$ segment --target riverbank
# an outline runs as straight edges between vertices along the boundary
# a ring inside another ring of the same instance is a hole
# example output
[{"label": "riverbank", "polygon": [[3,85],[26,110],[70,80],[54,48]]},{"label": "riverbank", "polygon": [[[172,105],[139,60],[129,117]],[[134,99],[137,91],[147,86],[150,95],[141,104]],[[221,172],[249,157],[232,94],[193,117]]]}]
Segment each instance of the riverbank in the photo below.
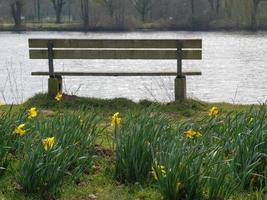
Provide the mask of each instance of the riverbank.
[{"label": "riverbank", "polygon": [[0,31],[12,31],[16,32],[33,31],[59,31],[82,32],[94,32],[98,31],[107,32],[119,32],[148,31],[205,31],[209,32],[230,31],[249,31],[253,32],[262,31],[266,31],[267,27],[265,27],[254,29],[247,27],[240,28],[236,27],[222,27],[218,26],[214,27],[201,27],[181,26],[174,27],[166,26],[160,26],[155,23],[148,23],[141,26],[129,27],[109,27],[105,26],[105,27],[100,26],[85,28],[79,23],[64,23],[58,24],[51,22],[44,23],[26,23],[19,27],[15,27],[13,23],[4,23],[0,24]]},{"label": "riverbank", "polygon": [[[14,105],[12,109],[12,113],[22,113],[32,107],[36,107],[38,112],[37,118],[25,123],[27,127],[26,138],[29,138],[28,133],[33,128],[36,129],[43,124],[46,132],[57,134],[53,132],[68,130],[62,127],[68,126],[66,119],[71,117],[72,121],[77,114],[79,119],[82,119],[81,123],[89,124],[83,116],[88,116],[88,113],[96,113],[100,120],[99,127],[104,128],[96,141],[95,151],[93,162],[92,169],[86,170],[80,178],[75,180],[70,174],[66,174],[63,182],[56,194],[57,199],[85,200],[102,199],[134,199],[132,200],[141,199],[162,199],[162,195],[157,185],[157,181],[149,181],[144,183],[138,182],[134,184],[128,184],[118,179],[114,179],[114,172],[116,165],[113,132],[114,127],[110,127],[110,121],[113,114],[119,112],[122,119],[123,123],[131,123],[126,119],[129,114],[135,116],[132,120],[137,120],[139,115],[148,117],[154,113],[170,120],[172,124],[180,124],[182,127],[184,123],[193,127],[200,125],[209,115],[209,110],[213,107],[217,107],[219,110],[218,122],[230,113],[235,114],[241,117],[243,112],[250,112],[251,106],[222,103],[213,104],[194,100],[188,100],[184,102],[174,102],[163,104],[147,101],[142,101],[137,103],[122,98],[107,100],[64,95],[60,101],[51,98],[47,98],[46,94],[40,94],[31,98],[21,105]],[[22,185],[18,185],[16,175],[12,174],[15,168],[21,166],[20,161],[23,151],[20,145],[21,152],[12,152],[8,157],[11,162],[8,169],[0,179],[0,198],[5,200],[14,199],[21,200],[40,199],[40,194],[27,192],[23,191]],[[264,192],[256,191],[244,190],[239,187],[235,187],[235,191],[231,192],[230,200],[254,200],[257,196],[264,198]],[[55,121],[57,128],[53,131],[49,130],[50,119]],[[9,110],[12,106],[5,105],[0,106],[0,114]],[[263,110],[266,106],[262,107],[255,105],[254,107],[255,111],[260,108]],[[266,118],[261,125],[265,128]],[[209,146],[216,145],[214,140],[214,144],[210,143]],[[253,115],[256,117],[253,120],[257,121],[257,115]],[[31,128],[30,123],[36,124]],[[68,122],[75,126],[73,121]],[[203,138],[209,136],[203,134]],[[244,151],[242,157],[246,157]],[[230,192],[226,187],[224,190]],[[40,134],[38,130],[35,134]],[[56,144],[55,148],[60,144]]]}]

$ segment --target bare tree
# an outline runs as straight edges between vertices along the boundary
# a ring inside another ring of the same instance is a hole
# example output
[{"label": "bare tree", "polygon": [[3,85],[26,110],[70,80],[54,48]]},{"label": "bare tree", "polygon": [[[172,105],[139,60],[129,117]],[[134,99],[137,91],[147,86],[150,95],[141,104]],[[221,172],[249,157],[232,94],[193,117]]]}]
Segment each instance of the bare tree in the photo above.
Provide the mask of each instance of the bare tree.
[{"label": "bare tree", "polygon": [[194,0],[190,0],[191,12],[191,23],[192,29],[194,27],[195,23],[195,1]]},{"label": "bare tree", "polygon": [[40,21],[41,19],[41,4],[40,0],[36,0],[34,1],[35,13],[35,17],[37,14],[37,20]]},{"label": "bare tree", "polygon": [[23,5],[22,0],[16,0],[14,1],[10,4],[12,17],[13,17],[15,25],[15,27],[20,27],[22,22],[21,20],[22,10]]},{"label": "bare tree", "polygon": [[103,2],[107,8],[109,13],[110,17],[113,17],[114,16],[115,4],[115,0],[103,0]]},{"label": "bare tree", "polygon": [[81,13],[84,27],[88,27],[89,25],[89,0],[81,0]]},{"label": "bare tree", "polygon": [[115,24],[117,28],[122,29],[125,27],[125,18],[126,12],[125,14],[126,9],[126,5],[125,0],[116,0],[114,8]]},{"label": "bare tree", "polygon": [[265,1],[263,0],[253,0],[253,10],[251,16],[251,27],[254,31],[256,29],[258,25],[257,26],[257,21],[256,17],[258,12],[259,7],[259,3],[260,5],[261,1]]},{"label": "bare tree", "polygon": [[220,4],[220,0],[209,0],[209,2],[211,7],[215,12],[217,16],[219,14]]},{"label": "bare tree", "polygon": [[149,13],[152,9],[152,0],[132,0],[132,2],[134,6],[137,11],[141,16],[142,21],[145,22]]},{"label": "bare tree", "polygon": [[51,0],[52,3],[55,11],[56,13],[56,22],[57,24],[61,23],[61,16],[64,4],[66,3],[65,0]]}]

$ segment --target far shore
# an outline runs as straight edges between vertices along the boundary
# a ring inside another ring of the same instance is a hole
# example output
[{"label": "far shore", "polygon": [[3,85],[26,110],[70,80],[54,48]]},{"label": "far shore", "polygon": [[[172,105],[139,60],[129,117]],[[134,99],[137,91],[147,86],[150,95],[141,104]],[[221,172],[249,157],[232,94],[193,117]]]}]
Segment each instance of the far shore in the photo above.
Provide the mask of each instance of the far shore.
[{"label": "far shore", "polygon": [[126,28],[106,27],[99,26],[95,27],[90,27],[86,28],[81,25],[82,24],[76,23],[64,23],[58,24],[52,23],[48,22],[50,23],[28,23],[24,24],[19,27],[13,26],[15,25],[11,23],[7,23],[1,24],[0,22],[0,32],[4,32],[9,31],[13,32],[38,31],[58,31],[81,32],[95,32],[99,31],[108,32],[123,32],[146,31],[204,31],[208,32],[210,31],[214,32],[219,31],[249,31],[253,32],[262,31],[266,31],[267,27],[265,28],[259,28],[255,30],[253,30],[249,27],[245,28],[241,28],[229,27],[228,28],[222,27],[201,27],[195,28],[189,26],[169,27],[158,27],[151,24],[147,26],[138,27],[134,28],[124,27]]}]

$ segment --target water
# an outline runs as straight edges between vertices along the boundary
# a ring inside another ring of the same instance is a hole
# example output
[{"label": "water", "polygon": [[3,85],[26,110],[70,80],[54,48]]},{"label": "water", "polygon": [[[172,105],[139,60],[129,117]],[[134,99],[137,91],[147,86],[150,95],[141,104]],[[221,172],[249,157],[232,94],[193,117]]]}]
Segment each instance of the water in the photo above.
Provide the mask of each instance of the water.
[{"label": "water", "polygon": [[[82,38],[99,39],[103,38],[108,39],[136,38],[141,39],[170,39],[203,38],[203,61],[184,61],[184,70],[201,70],[204,75],[195,77],[188,77],[187,81],[188,87],[188,95],[193,98],[211,102],[224,102],[248,104],[259,103],[264,103],[267,99],[267,32],[248,33],[232,32],[143,32],[117,33],[103,33],[57,32],[28,32],[22,33],[0,32],[0,101],[8,103],[19,103],[39,92],[45,92],[47,89],[47,77],[33,77],[29,74],[33,71],[48,71],[47,60],[30,60],[28,53],[28,38]],[[137,101],[143,99],[147,99],[166,102],[174,100],[174,77],[68,77],[64,79],[64,89],[66,93],[84,96],[105,98],[124,97]],[[147,61],[133,60],[129,61],[85,60],[56,60],[55,65],[56,71],[151,71],[176,71],[176,61]]]}]

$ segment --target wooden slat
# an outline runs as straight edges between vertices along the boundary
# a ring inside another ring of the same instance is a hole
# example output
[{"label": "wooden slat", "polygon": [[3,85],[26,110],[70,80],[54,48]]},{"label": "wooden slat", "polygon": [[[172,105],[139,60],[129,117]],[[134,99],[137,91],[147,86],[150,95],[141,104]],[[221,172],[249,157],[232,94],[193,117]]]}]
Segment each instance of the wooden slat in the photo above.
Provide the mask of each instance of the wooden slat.
[{"label": "wooden slat", "polygon": [[[175,50],[54,50],[54,59],[147,59],[145,60],[154,59],[177,59],[177,51]],[[201,50],[183,50],[182,57],[182,59],[193,59],[197,60],[202,58]],[[30,58],[33,59],[48,59],[48,51],[46,50],[30,50]]]},{"label": "wooden slat", "polygon": [[[55,72],[54,75],[67,76],[176,76],[177,74],[177,72]],[[183,75],[190,76],[194,76],[201,75],[203,74],[199,71],[191,71],[187,72],[183,72]],[[32,72],[31,74],[34,76],[45,76],[49,75],[49,72]]]},{"label": "wooden slat", "polygon": [[172,40],[168,39],[164,40],[137,40],[133,39],[121,40],[112,39],[108,40],[98,39],[46,39],[29,39],[29,48],[47,48],[49,40],[50,41],[54,42],[53,43],[54,48],[176,48],[179,42],[183,49],[184,48],[202,48],[202,40],[200,39],[188,39]]}]

